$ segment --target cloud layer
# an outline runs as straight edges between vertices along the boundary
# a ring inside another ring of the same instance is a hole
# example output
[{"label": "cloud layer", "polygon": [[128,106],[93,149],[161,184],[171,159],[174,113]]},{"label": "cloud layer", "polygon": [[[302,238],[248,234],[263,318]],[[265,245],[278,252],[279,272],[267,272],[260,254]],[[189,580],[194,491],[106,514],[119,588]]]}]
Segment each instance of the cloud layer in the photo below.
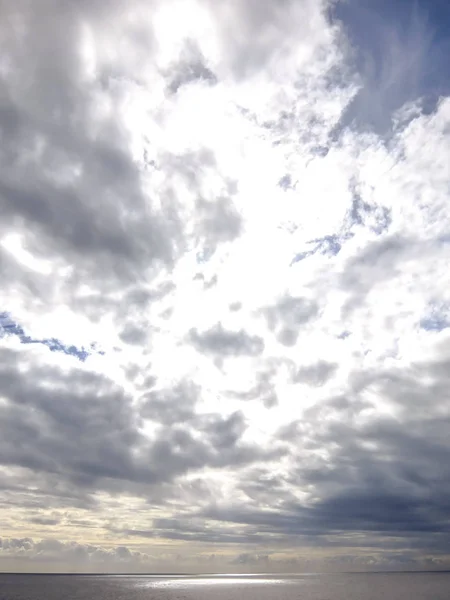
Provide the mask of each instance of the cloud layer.
[{"label": "cloud layer", "polygon": [[[208,0],[133,2],[23,2],[1,7],[0,61],[0,299],[0,570],[41,570],[299,570],[449,565],[450,451],[450,295],[448,290],[450,98],[436,60],[446,47],[435,16],[419,3],[412,12],[399,2],[400,22],[384,4],[306,0],[236,0],[222,5]],[[367,36],[369,20],[377,31]]]}]

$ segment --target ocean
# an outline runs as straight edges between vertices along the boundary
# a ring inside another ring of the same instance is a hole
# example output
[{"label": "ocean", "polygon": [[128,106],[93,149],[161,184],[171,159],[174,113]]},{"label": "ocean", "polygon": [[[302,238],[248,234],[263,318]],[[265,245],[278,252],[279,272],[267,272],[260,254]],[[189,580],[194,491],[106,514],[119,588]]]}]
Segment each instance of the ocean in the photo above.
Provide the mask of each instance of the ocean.
[{"label": "ocean", "polygon": [[413,573],[376,573],[280,575],[240,575],[158,576],[136,575],[48,575],[0,574],[0,600],[192,600],[406,600],[450,600],[450,572],[418,572]]}]

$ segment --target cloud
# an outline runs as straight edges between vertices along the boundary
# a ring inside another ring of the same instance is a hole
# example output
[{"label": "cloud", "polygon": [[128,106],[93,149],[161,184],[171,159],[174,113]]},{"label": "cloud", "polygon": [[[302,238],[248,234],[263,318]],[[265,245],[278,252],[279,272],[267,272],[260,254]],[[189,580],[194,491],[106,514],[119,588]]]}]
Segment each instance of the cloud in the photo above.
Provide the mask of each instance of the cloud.
[{"label": "cloud", "polygon": [[321,361],[316,364],[309,366],[301,367],[297,370],[293,378],[294,383],[304,383],[312,385],[323,385],[331,377],[332,377],[337,368],[337,364],[328,363],[324,361]]},{"label": "cloud", "polygon": [[300,327],[312,319],[317,314],[317,306],[315,302],[308,299],[290,296],[285,296],[279,300],[276,304],[265,309],[265,314],[269,328],[275,331],[277,339],[280,343],[286,346],[290,346],[295,345],[300,331]]},{"label": "cloud", "polygon": [[21,356],[16,352],[2,349],[2,396],[7,400],[1,407],[5,429],[1,444],[2,448],[3,464],[31,469],[47,474],[51,479],[60,477],[60,485],[88,487],[103,478],[135,478],[140,468],[132,466],[131,447],[138,444],[140,438],[129,402],[123,391],[106,378],[78,369],[70,369],[67,374],[56,368],[39,366],[39,361],[31,360],[27,379],[20,378]]},{"label": "cloud", "polygon": [[367,2],[240,0],[222,4],[209,1],[53,2],[21,2],[4,8],[0,28],[0,159],[0,500],[3,537],[0,567],[82,570],[197,569],[200,563],[213,570],[244,569],[269,570],[375,568],[407,563],[411,568],[448,563],[449,448],[447,438],[449,411],[448,172],[450,105],[444,62],[443,8]]},{"label": "cloud", "polygon": [[199,202],[199,212],[205,215],[200,230],[204,237],[206,245],[209,251],[213,251],[217,244],[222,242],[231,241],[238,236],[241,230],[241,220],[229,199],[222,198],[211,204]]},{"label": "cloud", "polygon": [[[243,439],[247,426],[243,412],[236,411],[227,416],[217,412],[197,413],[196,406],[199,389],[185,381],[170,389],[146,392],[142,398],[140,412],[133,405],[131,397],[105,377],[71,365],[64,371],[56,366],[44,366],[37,356],[30,355],[25,379],[20,376],[23,354],[9,350],[1,350],[2,368],[0,391],[3,400],[0,409],[4,431],[0,445],[4,470],[0,474],[1,485],[5,492],[5,504],[8,497],[22,497],[24,502],[33,498],[35,508],[52,507],[58,509],[71,504],[95,510],[97,493],[131,493],[158,497],[171,496],[174,480],[192,471],[228,467],[238,468],[257,461],[276,459],[280,454],[281,448],[258,448],[254,442]],[[58,520],[53,515],[40,514],[26,516],[34,525],[57,524]],[[155,430],[153,434],[144,434],[146,424]]]},{"label": "cloud", "polygon": [[[118,102],[113,94],[106,98],[102,89],[102,72],[92,79],[80,51],[83,18],[93,27],[100,15],[93,10],[91,14],[76,9],[54,10],[51,18],[47,19],[28,3],[26,11],[12,10],[9,19],[22,21],[29,51],[34,48],[32,61],[27,60],[12,29],[4,39],[5,53],[10,63],[9,75],[4,73],[4,82],[9,92],[4,101],[7,114],[14,112],[16,127],[3,125],[7,141],[4,152],[4,164],[7,169],[2,175],[1,194],[4,216],[3,229],[15,228],[26,233],[26,242],[30,249],[44,243],[46,257],[62,256],[76,263],[79,270],[95,274],[97,282],[106,277],[128,277],[151,256],[153,260],[171,261],[170,237],[161,235],[165,225],[156,214],[151,215],[144,196],[140,174],[126,150],[124,134],[114,117],[114,103],[108,110],[107,101]],[[118,211],[107,210],[113,203],[121,203],[125,192],[128,204]],[[27,168],[27,179],[21,178],[23,163],[15,157],[20,152]],[[50,26],[54,32],[51,46],[45,44]],[[28,153],[22,154],[25,131],[28,138]],[[13,73],[22,72],[27,76],[18,80]],[[102,95],[106,101],[105,112],[101,114]],[[127,233],[130,227],[135,231],[131,239]],[[117,2],[110,17],[114,19]],[[107,64],[98,67],[107,70]],[[65,30],[65,35],[55,33]]]},{"label": "cloud", "polygon": [[39,540],[28,538],[19,539],[11,538],[0,538],[0,550],[2,558],[11,560],[19,558],[28,562],[33,561],[50,563],[55,564],[59,563],[77,565],[125,565],[148,564],[150,557],[138,551],[134,551],[123,545],[110,548],[87,544],[81,544],[74,542],[65,543],[59,540],[50,538]]},{"label": "cloud", "polygon": [[158,422],[167,425],[172,425],[178,423],[185,423],[195,416],[195,408],[198,400],[201,394],[201,389],[188,381],[177,384],[174,388],[158,390],[153,390],[145,394],[143,398],[144,402],[141,411],[142,416],[150,418]]},{"label": "cloud", "polygon": [[298,35],[306,55],[313,52],[323,41],[328,31],[314,26],[318,20],[325,24],[321,6],[311,2],[304,2],[299,5],[288,0],[280,5],[270,0],[265,0],[261,3],[255,3],[255,0],[246,0],[234,3],[229,7],[218,8],[209,0],[207,0],[217,19],[219,43],[229,49],[228,60],[234,76],[240,78],[249,77],[255,73],[272,65],[285,55],[289,55],[293,41]]},{"label": "cloud", "polygon": [[277,404],[278,400],[276,393],[276,387],[273,382],[273,378],[277,375],[279,365],[273,365],[268,368],[257,373],[255,385],[244,391],[232,390],[227,390],[229,395],[240,400],[255,400],[263,403],[265,407],[269,408],[274,406]]},{"label": "cloud", "polygon": [[[301,450],[294,456],[289,477],[274,481],[269,471],[260,473],[261,486],[251,485],[255,502],[266,501],[270,489],[284,508],[274,511],[251,508],[230,508],[220,512],[208,512],[209,517],[257,526],[260,532],[287,535],[303,535],[311,541],[318,536],[328,536],[320,542],[326,545],[342,533],[351,531],[389,537],[381,542],[387,548],[400,536],[405,535],[411,547],[420,549],[427,546],[445,554],[445,545],[440,544],[447,534],[448,487],[449,477],[446,459],[449,450],[445,432],[447,425],[447,394],[442,387],[445,367],[440,360],[418,365],[408,373],[361,374],[352,397],[331,399],[309,410],[297,427],[282,431],[282,439],[291,441],[293,449],[298,447],[298,440],[303,439]],[[314,486],[315,497],[301,502],[289,493]],[[389,398],[389,412],[385,413],[382,405],[377,406],[376,398]],[[422,377],[430,378],[427,384],[422,383]]]},{"label": "cloud", "polygon": [[181,61],[170,69],[170,73],[171,81],[169,85],[169,89],[171,93],[176,93],[184,86],[198,82],[210,85],[217,83],[217,79],[213,72],[204,64],[204,58],[195,43],[188,41],[185,47]]},{"label": "cloud", "polygon": [[264,349],[264,342],[260,337],[251,335],[243,330],[237,331],[228,331],[219,323],[212,328],[201,333],[194,329],[189,332],[190,340],[195,347],[202,352],[220,357],[235,356],[256,356],[261,354]]}]

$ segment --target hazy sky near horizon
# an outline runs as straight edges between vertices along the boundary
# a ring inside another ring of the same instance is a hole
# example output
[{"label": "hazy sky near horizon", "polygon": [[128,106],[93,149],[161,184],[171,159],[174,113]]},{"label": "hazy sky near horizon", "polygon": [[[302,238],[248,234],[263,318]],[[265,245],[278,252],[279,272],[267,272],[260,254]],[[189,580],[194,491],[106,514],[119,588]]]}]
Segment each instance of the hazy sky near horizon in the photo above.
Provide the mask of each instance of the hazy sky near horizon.
[{"label": "hazy sky near horizon", "polygon": [[0,4],[0,570],[84,571],[275,571],[450,567],[450,207],[450,76],[448,64],[450,9],[446,1],[302,0],[18,0]]}]

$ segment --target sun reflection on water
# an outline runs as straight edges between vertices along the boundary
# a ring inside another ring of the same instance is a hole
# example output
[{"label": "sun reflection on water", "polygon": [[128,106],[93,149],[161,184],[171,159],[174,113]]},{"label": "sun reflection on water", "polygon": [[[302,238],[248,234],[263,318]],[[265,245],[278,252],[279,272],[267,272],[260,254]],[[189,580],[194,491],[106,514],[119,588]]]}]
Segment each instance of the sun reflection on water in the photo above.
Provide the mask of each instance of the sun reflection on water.
[{"label": "sun reflection on water", "polygon": [[153,580],[146,583],[145,587],[160,588],[182,588],[196,586],[204,586],[253,585],[278,585],[283,583],[287,583],[286,579],[271,578],[265,577],[260,577],[241,575],[223,575],[225,576],[197,577],[182,577]]}]

